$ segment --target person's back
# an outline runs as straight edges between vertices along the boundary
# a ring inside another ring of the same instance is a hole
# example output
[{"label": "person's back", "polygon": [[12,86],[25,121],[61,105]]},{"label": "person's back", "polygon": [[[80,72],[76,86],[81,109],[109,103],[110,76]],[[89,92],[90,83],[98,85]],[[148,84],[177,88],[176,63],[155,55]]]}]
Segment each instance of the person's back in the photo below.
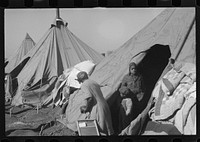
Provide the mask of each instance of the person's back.
[{"label": "person's back", "polygon": [[100,132],[110,135],[114,133],[112,126],[112,123],[110,110],[108,105],[105,99],[104,98],[100,87],[102,87],[95,81],[90,79],[86,79],[81,86],[81,90],[83,90],[83,92],[87,93],[93,98],[96,103],[93,107],[91,111],[90,119],[96,119],[98,124],[100,128]]},{"label": "person's back", "polygon": [[107,103],[103,95],[101,90],[101,86],[95,81],[90,79],[87,79],[82,85],[82,86],[86,85],[90,91],[92,91],[95,98],[99,103],[106,103],[107,105]]}]

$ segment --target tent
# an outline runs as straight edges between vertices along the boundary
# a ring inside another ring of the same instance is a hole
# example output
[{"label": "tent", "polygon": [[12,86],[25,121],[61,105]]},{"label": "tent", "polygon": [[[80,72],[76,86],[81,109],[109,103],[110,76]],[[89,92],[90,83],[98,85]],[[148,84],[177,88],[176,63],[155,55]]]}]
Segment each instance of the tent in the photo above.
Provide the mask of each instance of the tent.
[{"label": "tent", "polygon": [[169,58],[173,58],[176,61],[188,62],[196,64],[196,58],[195,35],[195,8],[167,8],[156,17],[150,23],[131,38],[120,47],[102,60],[96,67],[91,77],[92,79],[96,81],[100,84],[108,84],[108,86],[102,88],[102,91],[107,101],[110,106],[113,119],[113,123],[116,124],[113,129],[117,130],[118,121],[115,120],[116,118],[115,114],[118,114],[118,111],[116,107],[116,101],[119,96],[118,88],[123,77],[128,71],[128,67],[129,63],[133,61],[137,63],[141,71],[144,76],[147,87],[146,99],[144,102],[144,107],[139,116],[135,119],[124,130],[117,132],[123,135],[135,135],[140,133],[146,117],[151,105],[152,98],[151,93],[157,81],[162,74],[168,64]]},{"label": "tent", "polygon": [[[57,16],[54,21],[50,28],[36,45],[34,49],[26,57],[31,57],[25,66],[22,70],[17,77],[18,83],[18,88],[16,94],[13,99],[12,105],[18,105],[22,104],[22,95],[22,91],[26,91],[28,92],[36,90],[37,93],[33,94],[32,95],[29,103],[34,103],[38,101],[41,102],[41,92],[44,96],[43,100],[45,99],[53,88],[57,77],[62,74],[64,70],[73,66],[76,64],[86,60],[91,60],[96,64],[100,62],[104,57],[99,53],[94,50],[87,45],[72,33],[67,27],[68,23],[61,19],[59,15],[59,11],[57,11]],[[28,93],[23,93],[24,95]]]},{"label": "tent", "polygon": [[6,67],[5,68],[5,73],[9,73],[19,64],[22,59],[35,45],[35,43],[28,33],[27,32],[25,38],[22,42],[16,53],[15,52],[14,56],[12,56],[6,61],[8,62]]},{"label": "tent", "polygon": [[21,46],[20,46],[15,54],[6,60],[5,65],[5,74],[8,79],[5,83],[6,88],[5,89],[5,97],[11,98],[9,97],[13,96],[13,94],[17,85],[16,79],[15,79],[16,77],[23,68],[27,62],[29,58],[28,58],[22,62],[21,62],[23,59],[28,53],[35,45],[35,43],[28,33],[26,33],[25,39],[22,41]]}]

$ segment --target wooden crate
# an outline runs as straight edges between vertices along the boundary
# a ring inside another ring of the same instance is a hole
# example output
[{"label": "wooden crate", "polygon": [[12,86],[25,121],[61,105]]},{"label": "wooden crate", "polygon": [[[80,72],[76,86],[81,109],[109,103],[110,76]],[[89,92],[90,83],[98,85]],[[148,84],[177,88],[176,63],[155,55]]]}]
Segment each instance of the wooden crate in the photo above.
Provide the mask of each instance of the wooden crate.
[{"label": "wooden crate", "polygon": [[79,136],[98,136],[100,135],[99,132],[97,125],[97,124],[96,120],[78,120],[77,123],[78,132]]}]

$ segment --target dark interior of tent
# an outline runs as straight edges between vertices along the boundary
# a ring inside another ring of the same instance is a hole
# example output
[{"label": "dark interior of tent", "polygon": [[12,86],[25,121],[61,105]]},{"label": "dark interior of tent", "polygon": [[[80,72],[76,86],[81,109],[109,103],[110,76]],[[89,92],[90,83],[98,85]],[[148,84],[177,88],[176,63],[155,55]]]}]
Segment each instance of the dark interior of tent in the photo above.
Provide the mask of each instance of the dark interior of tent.
[{"label": "dark interior of tent", "polygon": [[49,80],[46,78],[44,78],[38,81],[35,85],[31,86],[28,88],[23,90],[22,93],[22,97],[27,99],[30,98],[32,98],[28,100],[34,99],[32,100],[39,98],[41,99],[43,96],[43,98],[47,98],[49,94],[46,93],[50,93],[53,89],[57,80],[57,77],[55,76],[49,79]]},{"label": "dark interior of tent", "polygon": [[26,64],[30,58],[31,57],[28,57],[21,62],[19,63],[21,64],[16,65],[18,66],[14,68],[10,73],[12,78],[18,77],[17,76]]},{"label": "dark interior of tent", "polygon": [[[165,45],[155,44],[148,50],[145,52],[147,53],[140,63],[138,64],[138,68],[139,72],[143,75],[144,81],[146,87],[146,91],[143,99],[141,103],[142,103],[142,107],[139,113],[141,113],[145,108],[148,102],[155,85],[163,71],[167,65],[170,57],[171,55],[170,49],[168,45]],[[118,105],[119,101],[115,101],[112,105],[113,106],[110,106],[112,118],[113,120],[113,127],[115,131],[115,132],[119,133],[118,130],[118,124],[119,124],[118,120],[119,110],[116,106]],[[119,91],[116,91],[114,95],[120,96],[119,93]],[[134,107],[133,108],[134,110]]]},{"label": "dark interior of tent", "polygon": [[6,67],[9,62],[10,61],[6,61],[4,64],[4,67]]}]

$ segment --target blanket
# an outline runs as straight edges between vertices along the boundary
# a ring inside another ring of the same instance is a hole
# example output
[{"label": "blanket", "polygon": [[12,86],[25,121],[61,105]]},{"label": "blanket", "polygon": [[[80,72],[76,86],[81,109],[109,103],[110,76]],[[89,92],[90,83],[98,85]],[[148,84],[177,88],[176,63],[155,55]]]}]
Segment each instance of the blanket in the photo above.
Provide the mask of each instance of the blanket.
[{"label": "blanket", "polygon": [[152,120],[153,121],[157,121],[163,123],[169,122],[176,126],[181,133],[184,134],[194,134],[195,132],[194,128],[196,128],[196,114],[194,110],[196,103],[196,67],[194,64],[184,63],[177,63],[174,68],[172,68],[169,72],[164,75],[162,79],[158,82],[152,93],[153,98],[154,96],[155,102],[155,106],[149,111],[149,115]]},{"label": "blanket", "polygon": [[53,90],[52,91],[50,96],[44,101],[43,105],[48,105],[53,99],[53,101],[55,104],[55,106],[62,105],[65,101],[63,100],[66,100],[64,93],[62,92],[64,87],[66,86],[76,88],[80,88],[81,84],[75,79],[77,79],[77,75],[80,71],[84,71],[87,72],[88,75],[91,75],[95,67],[95,64],[91,61],[87,60],[89,61],[84,61],[77,64],[73,67],[65,69],[63,72],[63,74],[59,76],[58,80]]},{"label": "blanket", "polygon": [[186,100],[183,106],[177,113],[175,116],[174,124],[178,129],[181,133],[186,134],[196,134],[196,83],[194,83],[191,88],[187,91],[185,95],[186,99]]}]

